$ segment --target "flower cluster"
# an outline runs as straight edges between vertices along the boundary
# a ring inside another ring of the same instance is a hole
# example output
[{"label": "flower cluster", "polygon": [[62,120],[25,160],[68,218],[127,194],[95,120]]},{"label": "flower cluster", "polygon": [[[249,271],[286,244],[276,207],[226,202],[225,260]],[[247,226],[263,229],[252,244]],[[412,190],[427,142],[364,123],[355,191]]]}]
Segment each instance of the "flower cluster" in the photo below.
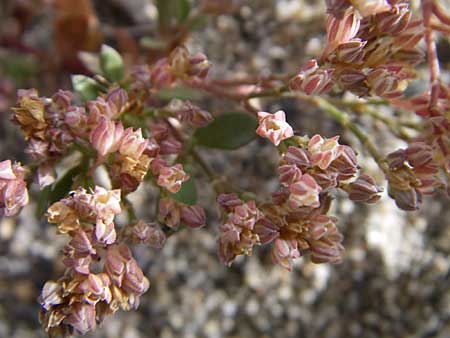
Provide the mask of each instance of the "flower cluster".
[{"label": "flower cluster", "polygon": [[322,64],[320,68],[316,60],[310,60],[291,81],[290,86],[292,90],[304,91],[307,95],[324,93],[330,89],[334,83],[338,83],[342,89],[351,91],[359,96],[375,95],[388,99],[395,98],[401,96],[406,88],[406,81],[413,77],[413,67],[424,60],[424,52],[417,46],[424,33],[424,29],[421,20],[411,20],[411,11],[407,2],[369,1],[327,1],[328,15],[326,22],[327,40],[321,60]]},{"label": "flower cluster", "polygon": [[[380,197],[380,190],[371,177],[365,174],[359,175],[355,152],[348,146],[338,144],[338,137],[326,138],[315,134],[306,144],[301,142],[296,146],[289,146],[282,156],[278,169],[281,188],[273,194],[271,202],[257,205],[255,201],[244,202],[235,194],[224,194],[219,196],[218,202],[226,213],[224,224],[219,227],[219,258],[229,266],[237,256],[251,254],[253,246],[273,243],[271,256],[273,261],[290,270],[295,259],[309,252],[313,263],[337,263],[341,261],[343,250],[342,242],[343,237],[336,227],[337,218],[327,215],[331,200],[332,189],[340,189],[348,193],[350,199],[358,202],[375,203]],[[275,118],[270,114],[264,113],[260,119],[259,134],[272,140],[275,145],[283,141],[282,132],[275,139],[272,132],[267,129],[281,130],[278,128],[267,128],[267,118]],[[285,123],[284,118],[278,122]]]},{"label": "flower cluster", "polygon": [[58,224],[58,232],[69,235],[71,239],[64,248],[64,262],[66,269],[65,275],[57,281],[48,281],[44,286],[39,300],[42,306],[40,319],[44,327],[50,336],[69,336],[74,329],[83,334],[95,328],[96,323],[101,322],[106,315],[113,313],[119,308],[126,310],[138,307],[140,297],[149,287],[149,282],[142,272],[126,244],[118,242],[114,221],[114,216],[121,212],[120,199],[120,191],[116,190],[109,191],[97,186],[92,194],[81,188],[71,193],[69,197],[53,204],[48,210],[48,222]]},{"label": "flower cluster", "polygon": [[0,163],[0,215],[9,216],[13,216],[19,213],[20,209],[28,203],[29,198],[25,180],[26,172],[25,168],[19,163],[12,164],[10,160],[6,160],[1,162]]},{"label": "flower cluster", "polygon": [[211,65],[204,54],[200,53],[192,55],[185,46],[176,47],[167,58],[163,58],[156,62],[151,71],[151,75],[150,79],[153,88],[157,89],[170,86],[178,79],[184,80],[191,79],[202,79],[207,76]]}]

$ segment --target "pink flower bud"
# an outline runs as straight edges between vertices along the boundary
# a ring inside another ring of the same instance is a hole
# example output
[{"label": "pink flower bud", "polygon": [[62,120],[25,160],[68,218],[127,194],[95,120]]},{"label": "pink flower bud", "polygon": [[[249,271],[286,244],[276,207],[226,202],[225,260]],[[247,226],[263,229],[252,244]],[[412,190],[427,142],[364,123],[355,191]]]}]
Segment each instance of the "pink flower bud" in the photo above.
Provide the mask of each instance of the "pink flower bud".
[{"label": "pink flower bud", "polygon": [[194,76],[200,78],[205,78],[207,75],[211,67],[211,63],[210,63],[205,55],[201,53],[198,53],[193,56],[189,57],[189,66],[188,75],[190,76]]},{"label": "pink flower bud", "polygon": [[71,255],[80,256],[95,255],[96,251],[93,245],[93,240],[92,233],[88,233],[81,229],[78,229],[71,241],[68,244],[65,249],[65,252],[70,252]]},{"label": "pink flower bud", "polygon": [[173,137],[169,137],[159,142],[159,146],[160,154],[163,155],[180,154],[183,146],[182,143]]},{"label": "pink flower bud", "polygon": [[172,199],[168,198],[162,198],[159,203],[159,215],[162,219],[166,225],[172,228],[177,228],[180,222],[181,216],[181,212],[180,207],[177,202]]},{"label": "pink flower bud", "polygon": [[332,15],[328,15],[325,23],[327,32],[327,44],[324,50],[323,55],[326,60],[327,57],[337,46],[350,40],[354,38],[358,32],[360,25],[360,16],[356,14],[353,8],[349,7],[342,13],[342,16],[336,17]]},{"label": "pink flower bud", "polygon": [[197,228],[205,226],[206,218],[204,209],[200,206],[199,205],[187,206],[187,205],[181,207],[181,219],[182,223],[191,228]]},{"label": "pink flower bud", "polygon": [[256,206],[256,202],[252,200],[245,203],[241,205],[236,206],[234,209],[234,213],[230,216],[233,223],[237,224],[242,227],[246,228],[253,229],[255,223],[262,217],[262,213],[260,211]]},{"label": "pink flower bud", "polygon": [[120,88],[115,88],[108,93],[105,99],[105,100],[109,106],[114,107],[111,109],[117,113],[114,114],[120,114],[120,113],[124,107],[128,100],[128,95],[126,91],[124,89]]},{"label": "pink flower bud", "polygon": [[312,164],[317,166],[323,170],[327,169],[330,164],[337,158],[342,154],[343,148],[338,142],[339,136],[327,139],[322,138],[320,135],[316,134],[310,140],[308,144],[308,149],[311,154],[311,160]]},{"label": "pink flower bud", "polygon": [[300,257],[300,253],[298,247],[297,241],[293,240],[284,240],[279,238],[275,240],[271,255],[273,262],[279,264],[290,272],[292,269],[293,260]]},{"label": "pink flower bud", "polygon": [[63,90],[58,90],[58,92],[53,95],[51,99],[52,99],[52,102],[56,105],[58,109],[64,110],[68,109],[71,104],[72,96],[73,96],[72,92]]},{"label": "pink flower bud", "polygon": [[194,105],[190,101],[185,101],[180,108],[176,110],[176,114],[178,119],[183,122],[187,122],[191,124],[196,127],[203,127],[209,124],[213,119],[212,115],[208,112]]},{"label": "pink flower bud", "polygon": [[307,64],[301,70],[298,75],[291,79],[289,84],[291,90],[296,91],[301,91],[308,95],[313,95],[325,93],[331,89],[333,85],[333,81],[332,76],[335,70],[331,68],[327,69],[320,69],[317,64],[317,60],[309,60]]},{"label": "pink flower bud", "polygon": [[26,170],[18,163],[12,165],[10,160],[0,162],[0,215],[11,216],[17,215],[21,208],[27,204],[29,200],[25,179]]},{"label": "pink flower bud", "polygon": [[356,38],[340,44],[336,47],[336,54],[338,61],[351,64],[360,63],[364,57],[365,53],[364,48],[368,41],[364,41],[358,38]]},{"label": "pink flower bud", "polygon": [[156,62],[151,71],[151,81],[152,87],[158,89],[170,86],[176,79],[175,75],[170,72],[170,66],[166,57]]},{"label": "pink flower bud", "polygon": [[390,11],[386,11],[376,15],[376,21],[377,29],[381,32],[387,34],[393,35],[397,35],[403,31],[407,26],[411,17],[412,13],[410,9],[408,4],[404,3],[394,5]]},{"label": "pink flower bud", "polygon": [[302,207],[311,207],[316,208],[320,206],[319,198],[319,194],[322,190],[320,186],[316,182],[313,177],[308,174],[304,174],[299,181],[289,186],[289,191],[290,193],[288,202],[290,207],[294,209]]},{"label": "pink flower bud", "polygon": [[107,223],[111,223],[115,215],[120,213],[121,209],[120,202],[121,198],[120,194],[121,194],[120,190],[107,190],[96,185],[93,196],[95,204],[95,208],[97,215],[97,219],[99,218],[103,219]]},{"label": "pink flower bud", "polygon": [[283,185],[288,186],[293,183],[294,183],[300,179],[302,175],[302,171],[295,165],[289,164],[291,165],[288,164],[278,167],[278,172],[280,181]]},{"label": "pink flower bud", "polygon": [[57,282],[51,281],[47,281],[44,286],[38,299],[38,301],[44,309],[48,311],[52,306],[62,304],[64,301],[62,297],[63,289],[61,284]]},{"label": "pink flower bud", "polygon": [[181,164],[177,164],[170,167],[162,167],[159,171],[159,175],[157,180],[157,184],[162,187],[173,193],[175,193],[179,191],[181,187],[182,183],[188,180],[190,176],[184,172],[183,168]]},{"label": "pink flower bud", "polygon": [[279,227],[272,222],[266,217],[265,217],[261,219],[255,224],[254,230],[260,239],[261,243],[261,245],[264,245],[269,243],[279,236],[280,232],[280,231]]},{"label": "pink flower bud", "polygon": [[381,197],[379,194],[382,190],[377,186],[374,180],[369,176],[363,173],[356,181],[349,184],[349,192],[348,190],[349,197],[352,201],[361,202],[365,203],[370,204],[376,203]]},{"label": "pink flower bud", "polygon": [[280,110],[273,114],[265,112],[259,112],[258,114],[259,126],[256,131],[259,136],[267,138],[276,146],[278,146],[282,140],[292,137],[294,133],[292,128],[286,121],[285,113]]},{"label": "pink flower bud", "polygon": [[94,149],[98,152],[101,157],[104,157],[109,154],[117,151],[120,147],[122,140],[124,130],[121,122],[116,124],[115,122],[110,120],[102,119],[100,123],[92,132],[90,138],[91,143]]},{"label": "pink flower bud", "polygon": [[241,205],[244,203],[235,193],[230,193],[232,194],[220,194],[217,198],[217,202],[225,211],[230,212],[236,207],[236,206]]},{"label": "pink flower bud", "polygon": [[110,222],[105,223],[102,219],[98,219],[96,223],[95,229],[95,233],[97,241],[105,245],[109,245],[113,244],[116,240],[116,233],[114,223]]},{"label": "pink flower bud", "polygon": [[415,47],[424,36],[424,28],[422,24],[422,20],[415,20],[409,22],[407,26],[400,34],[396,35],[392,43],[394,50],[410,49]]},{"label": "pink flower bud", "polygon": [[144,151],[147,147],[148,141],[142,136],[142,132],[140,128],[134,132],[132,128],[127,128],[124,133],[122,141],[119,149],[119,153],[123,155],[131,157],[137,160],[140,158]]},{"label": "pink flower bud", "polygon": [[83,335],[90,331],[94,329],[96,325],[95,316],[95,306],[90,304],[74,303],[70,308],[71,310],[68,315],[64,320],[63,323],[70,325],[81,334]]},{"label": "pink flower bud", "polygon": [[304,169],[305,169],[311,165],[309,156],[308,152],[304,149],[296,147],[290,146],[289,146],[287,151],[283,158],[288,163],[297,165]]}]

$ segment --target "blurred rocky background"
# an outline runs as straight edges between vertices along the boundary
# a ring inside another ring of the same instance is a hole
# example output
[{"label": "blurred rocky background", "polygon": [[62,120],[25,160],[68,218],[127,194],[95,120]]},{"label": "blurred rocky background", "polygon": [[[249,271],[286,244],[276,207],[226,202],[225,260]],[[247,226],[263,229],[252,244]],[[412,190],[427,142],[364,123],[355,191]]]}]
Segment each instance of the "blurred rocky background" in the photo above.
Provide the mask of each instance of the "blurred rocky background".
[{"label": "blurred rocky background", "polygon": [[[339,199],[335,201],[333,213],[339,216],[339,227],[345,235],[346,254],[341,265],[316,265],[300,259],[291,273],[271,263],[268,250],[261,248],[251,257],[241,258],[229,268],[222,265],[216,255],[218,211],[212,202],[212,194],[199,176],[198,183],[202,204],[208,207],[208,226],[200,230],[185,230],[170,238],[162,251],[143,246],[134,248],[137,258],[151,282],[150,290],[143,297],[138,311],[118,312],[87,337],[130,338],[147,337],[226,338],[271,337],[337,338],[445,338],[450,337],[450,210],[447,198],[428,199],[420,212],[406,213],[398,210],[387,195],[375,206],[367,207]],[[158,12],[154,2],[147,0],[94,0],[90,1],[2,0],[0,4],[0,161],[9,158],[25,161],[24,143],[19,132],[9,121],[9,107],[13,105],[16,88],[36,87],[42,95],[50,95],[59,88],[70,89],[70,74],[85,71],[77,56],[79,50],[96,51],[102,41],[117,47],[131,64],[149,62],[160,56],[158,34]],[[289,0],[205,0],[192,2],[193,10],[206,9],[211,13],[201,17],[185,42],[191,50],[204,52],[214,65],[211,77],[230,78],[293,73],[309,58],[318,56],[323,45],[325,1]],[[38,322],[38,304],[36,299],[45,280],[58,278],[62,273],[61,252],[66,239],[56,235],[55,228],[35,216],[36,205],[30,204],[17,219],[0,218],[0,338],[46,337]],[[277,163],[276,150],[262,139],[234,152],[204,151],[205,156],[213,168],[233,179],[234,183],[261,196],[268,196],[277,187],[274,173]],[[356,146],[367,170],[382,180],[376,167],[357,142],[330,119],[294,100],[263,100],[254,103],[266,111],[284,108],[292,125],[305,133],[320,132],[328,136],[343,134],[342,141]],[[155,202],[151,188],[144,186],[131,196],[137,207],[138,215],[151,220]],[[361,118],[358,123],[377,132],[377,146],[393,147],[383,127]],[[203,108],[216,112],[235,107],[225,100],[205,100],[198,102]],[[447,39],[439,42],[439,50],[445,64],[450,47]]]}]

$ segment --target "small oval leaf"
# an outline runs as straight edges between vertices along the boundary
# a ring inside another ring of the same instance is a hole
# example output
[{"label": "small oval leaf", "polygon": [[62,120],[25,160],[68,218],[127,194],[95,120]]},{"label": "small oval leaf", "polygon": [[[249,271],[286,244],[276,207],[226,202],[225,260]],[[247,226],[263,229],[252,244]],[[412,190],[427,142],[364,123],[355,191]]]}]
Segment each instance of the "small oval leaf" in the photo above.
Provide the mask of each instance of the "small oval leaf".
[{"label": "small oval leaf", "polygon": [[117,82],[123,79],[124,75],[124,65],[123,60],[120,54],[113,48],[107,45],[102,45],[100,55],[100,65],[102,72],[106,79],[112,82]]},{"label": "small oval leaf", "polygon": [[236,149],[245,145],[256,138],[256,131],[258,124],[256,119],[246,113],[234,112],[226,113],[218,117],[206,127],[200,128],[195,132],[195,138],[198,144],[206,147],[230,150]]},{"label": "small oval leaf", "polygon": [[98,83],[93,79],[89,77],[82,75],[72,75],[71,79],[72,81],[72,85],[75,91],[81,95],[82,99],[86,101],[95,100],[98,95],[100,91],[100,87]]}]

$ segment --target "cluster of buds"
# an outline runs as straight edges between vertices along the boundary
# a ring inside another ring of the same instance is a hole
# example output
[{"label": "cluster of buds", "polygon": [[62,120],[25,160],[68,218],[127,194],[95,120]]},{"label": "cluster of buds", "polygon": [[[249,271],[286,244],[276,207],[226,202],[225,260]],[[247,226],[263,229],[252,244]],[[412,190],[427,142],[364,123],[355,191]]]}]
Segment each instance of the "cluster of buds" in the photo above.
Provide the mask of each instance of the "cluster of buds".
[{"label": "cluster of buds", "polygon": [[34,161],[39,164],[38,179],[41,187],[53,183],[54,179],[50,164],[57,160],[67,153],[68,149],[75,138],[79,137],[82,132],[74,122],[75,114],[79,120],[86,121],[85,109],[71,105],[72,96],[71,92],[60,90],[50,98],[39,97],[38,92],[34,89],[18,91],[17,107],[13,108],[12,121],[20,126],[28,144],[25,152],[31,156]]},{"label": "cluster of buds", "polygon": [[225,222],[219,227],[220,236],[218,240],[218,247],[219,257],[223,263],[229,266],[238,255],[251,255],[254,244],[260,244],[260,240],[255,231],[255,225],[263,216],[261,212],[257,207],[255,201],[252,200],[247,202],[242,201],[236,194],[223,194],[218,197],[218,202],[227,214]]},{"label": "cluster of buds", "polygon": [[403,94],[406,87],[406,81],[413,77],[413,67],[423,61],[424,55],[423,51],[417,47],[424,34],[422,20],[411,20],[411,11],[407,2],[395,2],[383,0],[367,1],[354,1],[327,1],[328,15],[326,22],[327,36],[327,41],[321,60],[322,66],[318,66],[316,60],[310,60],[291,81],[290,85],[291,89],[304,92],[308,95],[315,94],[320,94],[330,89],[333,83],[338,83],[342,89],[348,90],[360,96],[375,95],[388,99],[395,98]]},{"label": "cluster of buds", "polygon": [[182,224],[191,228],[199,228],[205,225],[206,221],[205,210],[199,205],[189,205],[178,202],[171,198],[165,197],[160,200],[159,205],[159,215],[160,221],[169,227],[173,229],[177,229],[180,224]]},{"label": "cluster of buds", "polygon": [[98,155],[97,163],[102,163],[108,155],[113,154],[114,158],[112,162],[110,172],[112,181],[115,188],[121,189],[124,194],[135,191],[144,178],[148,171],[152,158],[146,152],[150,142],[149,140],[143,137],[141,129],[134,130],[130,127],[124,130],[122,123],[103,118],[98,125],[92,132],[90,136],[91,146],[97,151]]},{"label": "cluster of buds", "polygon": [[[124,244],[117,241],[116,231],[114,223],[114,216],[121,212],[120,199],[120,191],[116,190],[109,191],[97,186],[92,194],[81,188],[71,193],[69,197],[53,204],[48,210],[48,222],[58,224],[58,232],[69,235],[71,239],[64,248],[64,263],[66,267],[66,274],[57,281],[48,281],[44,286],[39,300],[42,306],[40,321],[51,337],[61,336],[66,337],[71,335],[74,329],[83,334],[95,328],[96,324],[102,321],[105,316],[114,312],[121,308],[125,310],[134,309],[138,306],[140,296],[149,288],[149,282],[142,272],[128,247]],[[93,271],[103,269],[99,274]]]},{"label": "cluster of buds", "polygon": [[400,149],[388,155],[388,161],[390,172],[388,177],[389,185],[389,195],[395,200],[398,207],[404,210],[417,210],[422,200],[422,195],[427,195],[431,194],[438,188],[442,187],[443,183],[439,177],[440,173],[434,157],[435,152],[432,147],[423,142],[418,141],[410,144],[407,149]]},{"label": "cluster of buds", "polygon": [[[360,175],[355,152],[348,146],[338,144],[338,137],[324,138],[318,134],[305,143],[304,139],[292,138],[292,142],[297,142],[297,146],[279,147],[283,154],[278,169],[281,188],[273,194],[272,201],[258,205],[253,201],[244,202],[234,194],[219,195],[218,202],[226,213],[224,222],[219,229],[220,234],[218,242],[220,259],[229,266],[238,255],[250,255],[254,245],[273,243],[271,256],[273,261],[290,270],[295,259],[309,252],[313,263],[339,263],[342,258],[343,248],[342,243],[343,237],[336,227],[337,218],[327,215],[331,201],[331,192],[335,189],[340,189],[346,192],[351,200],[370,204],[379,200],[381,191],[370,176],[364,174]],[[276,146],[287,137],[283,136],[284,117],[265,113],[260,116],[259,134],[270,139]],[[267,119],[274,119],[275,126],[267,127]],[[274,132],[278,133],[274,138]]]},{"label": "cluster of buds", "polygon": [[170,105],[169,109],[175,113],[177,118],[181,122],[185,122],[194,127],[197,128],[203,127],[209,124],[213,119],[212,115],[208,111],[204,110],[188,101],[173,100]]},{"label": "cluster of buds", "polygon": [[19,163],[12,164],[10,160],[6,160],[1,162],[0,163],[0,215],[11,216],[18,214],[22,207],[26,205],[28,202],[29,197],[25,180],[26,172],[25,168]]},{"label": "cluster of buds", "polygon": [[152,87],[158,89],[171,86],[177,79],[183,80],[194,79],[204,79],[207,75],[211,66],[211,64],[203,53],[199,53],[191,55],[187,48],[183,46],[179,46],[172,51],[169,57],[160,59],[152,68],[151,73],[151,78]]}]

